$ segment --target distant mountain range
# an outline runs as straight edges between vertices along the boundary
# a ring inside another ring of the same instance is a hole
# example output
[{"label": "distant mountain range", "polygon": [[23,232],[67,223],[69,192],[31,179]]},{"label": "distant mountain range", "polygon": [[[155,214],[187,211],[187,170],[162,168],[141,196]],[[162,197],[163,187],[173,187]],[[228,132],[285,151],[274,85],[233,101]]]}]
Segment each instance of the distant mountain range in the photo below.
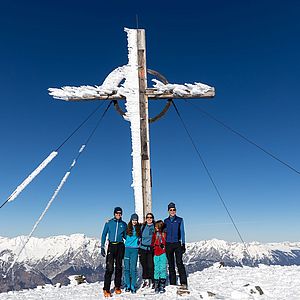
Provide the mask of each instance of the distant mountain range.
[{"label": "distant mountain range", "polygon": [[[25,237],[8,238],[0,237],[0,292],[5,292],[13,289],[18,290],[26,288],[33,288],[39,285],[61,283],[65,285],[69,284],[68,276],[77,274],[81,274],[86,277],[88,282],[94,282],[103,280],[105,269],[105,259],[100,255],[99,246],[99,240],[93,238],[89,238],[81,234],[74,234],[70,236],[57,236],[46,238],[31,238],[25,249],[13,269],[14,277],[11,272],[5,276],[7,270],[13,261],[20,248],[22,247]],[[225,266],[255,266],[259,264],[274,265],[300,265],[300,242],[292,243],[273,243],[263,244],[256,242],[246,244],[247,250],[242,243],[231,243],[221,240],[214,239],[210,240],[191,243],[187,243],[187,249],[184,259],[188,274],[196,271],[200,271],[218,262],[223,262]]]}]

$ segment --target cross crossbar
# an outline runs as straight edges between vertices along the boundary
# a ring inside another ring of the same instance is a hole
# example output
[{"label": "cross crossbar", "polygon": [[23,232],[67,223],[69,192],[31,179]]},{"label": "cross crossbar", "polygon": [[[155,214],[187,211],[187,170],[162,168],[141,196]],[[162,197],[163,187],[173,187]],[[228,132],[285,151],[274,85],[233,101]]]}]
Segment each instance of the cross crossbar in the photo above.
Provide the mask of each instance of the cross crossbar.
[{"label": "cross crossbar", "polygon": [[[189,95],[191,94],[181,95],[174,93],[167,92],[163,93],[158,93],[158,90],[154,88],[146,88],[146,94],[149,100],[173,99],[186,99],[207,98],[213,98],[215,95],[215,89],[213,88],[210,90],[202,94],[197,94]],[[100,95],[85,97],[72,96],[68,96],[68,100],[66,101],[84,101],[105,100],[125,100],[126,97],[118,94],[113,94],[109,95]],[[54,98],[62,99],[57,97],[53,95]]]}]

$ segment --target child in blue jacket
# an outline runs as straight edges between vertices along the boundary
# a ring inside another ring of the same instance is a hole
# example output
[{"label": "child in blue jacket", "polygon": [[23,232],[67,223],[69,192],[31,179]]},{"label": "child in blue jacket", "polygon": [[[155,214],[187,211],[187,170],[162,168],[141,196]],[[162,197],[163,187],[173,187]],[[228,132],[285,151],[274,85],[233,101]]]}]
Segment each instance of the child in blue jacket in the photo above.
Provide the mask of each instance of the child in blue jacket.
[{"label": "child in blue jacket", "polygon": [[125,288],[125,292],[136,293],[137,271],[138,250],[139,246],[140,239],[141,233],[141,226],[138,222],[138,216],[135,212],[131,217],[127,227],[126,233],[125,250],[124,262]]}]

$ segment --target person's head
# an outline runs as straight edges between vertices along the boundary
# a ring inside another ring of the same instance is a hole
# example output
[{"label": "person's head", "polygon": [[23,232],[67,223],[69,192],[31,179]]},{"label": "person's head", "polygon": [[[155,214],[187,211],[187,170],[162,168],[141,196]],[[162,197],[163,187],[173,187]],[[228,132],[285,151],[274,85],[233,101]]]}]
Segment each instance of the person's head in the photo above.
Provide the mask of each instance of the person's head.
[{"label": "person's head", "polygon": [[131,221],[133,226],[134,226],[138,223],[138,219],[139,219],[137,214],[135,213],[131,215],[130,221]]},{"label": "person's head", "polygon": [[176,208],[175,203],[171,202],[168,204],[168,212],[170,217],[174,217],[176,214]]},{"label": "person's head", "polygon": [[154,223],[154,215],[151,213],[147,213],[145,219],[145,223],[149,225]]},{"label": "person's head", "polygon": [[131,236],[133,235],[133,231],[134,227],[136,231],[136,234],[139,238],[141,235],[141,227],[139,223],[138,224],[138,219],[139,219],[137,214],[135,213],[133,214],[132,214],[129,222],[127,226],[126,233],[127,235]]},{"label": "person's head", "polygon": [[115,207],[114,210],[114,216],[117,220],[121,219],[122,215],[122,208],[120,207]]},{"label": "person's head", "polygon": [[155,222],[155,230],[159,232],[162,232],[164,228],[164,222],[161,220],[159,220]]}]

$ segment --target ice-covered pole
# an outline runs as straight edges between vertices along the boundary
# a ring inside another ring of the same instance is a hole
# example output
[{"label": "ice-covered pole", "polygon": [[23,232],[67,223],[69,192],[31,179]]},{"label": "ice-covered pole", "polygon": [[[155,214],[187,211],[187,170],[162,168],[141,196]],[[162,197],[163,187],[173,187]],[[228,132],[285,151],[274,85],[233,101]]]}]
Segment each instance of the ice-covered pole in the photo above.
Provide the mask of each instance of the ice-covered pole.
[{"label": "ice-covered pole", "polygon": [[58,152],[56,151],[52,151],[48,157],[28,176],[13,192],[1,206],[0,208],[6,204],[8,202],[10,202],[16,199],[17,197],[41,171],[57,156]]},{"label": "ice-covered pole", "polygon": [[128,39],[128,62],[125,74],[126,81],[125,79],[124,87],[121,92],[125,94],[126,100],[125,104],[127,112],[124,118],[130,122],[132,145],[132,154],[133,166],[132,173],[133,181],[132,186],[134,190],[135,206],[135,210],[141,220],[143,220],[145,212],[151,212],[151,190],[150,167],[149,142],[148,113],[148,100],[145,92],[146,88],[146,71],[145,48],[145,35],[144,30],[126,29]]},{"label": "ice-covered pole", "polygon": [[15,264],[19,258],[22,252],[26,246],[35,231],[37,227],[44,217],[47,212],[51,206],[53,202],[59,193],[61,189],[67,180],[69,176],[79,157],[84,149],[86,145],[82,145],[79,151],[79,153],[76,159],[74,159],[69,169],[65,174],[61,180],[57,188],[53,194],[47,205],[44,210],[39,217],[28,236],[26,237],[25,241],[20,249],[17,254],[13,262],[9,268],[7,269],[6,274],[8,274],[10,270],[12,270]]}]

